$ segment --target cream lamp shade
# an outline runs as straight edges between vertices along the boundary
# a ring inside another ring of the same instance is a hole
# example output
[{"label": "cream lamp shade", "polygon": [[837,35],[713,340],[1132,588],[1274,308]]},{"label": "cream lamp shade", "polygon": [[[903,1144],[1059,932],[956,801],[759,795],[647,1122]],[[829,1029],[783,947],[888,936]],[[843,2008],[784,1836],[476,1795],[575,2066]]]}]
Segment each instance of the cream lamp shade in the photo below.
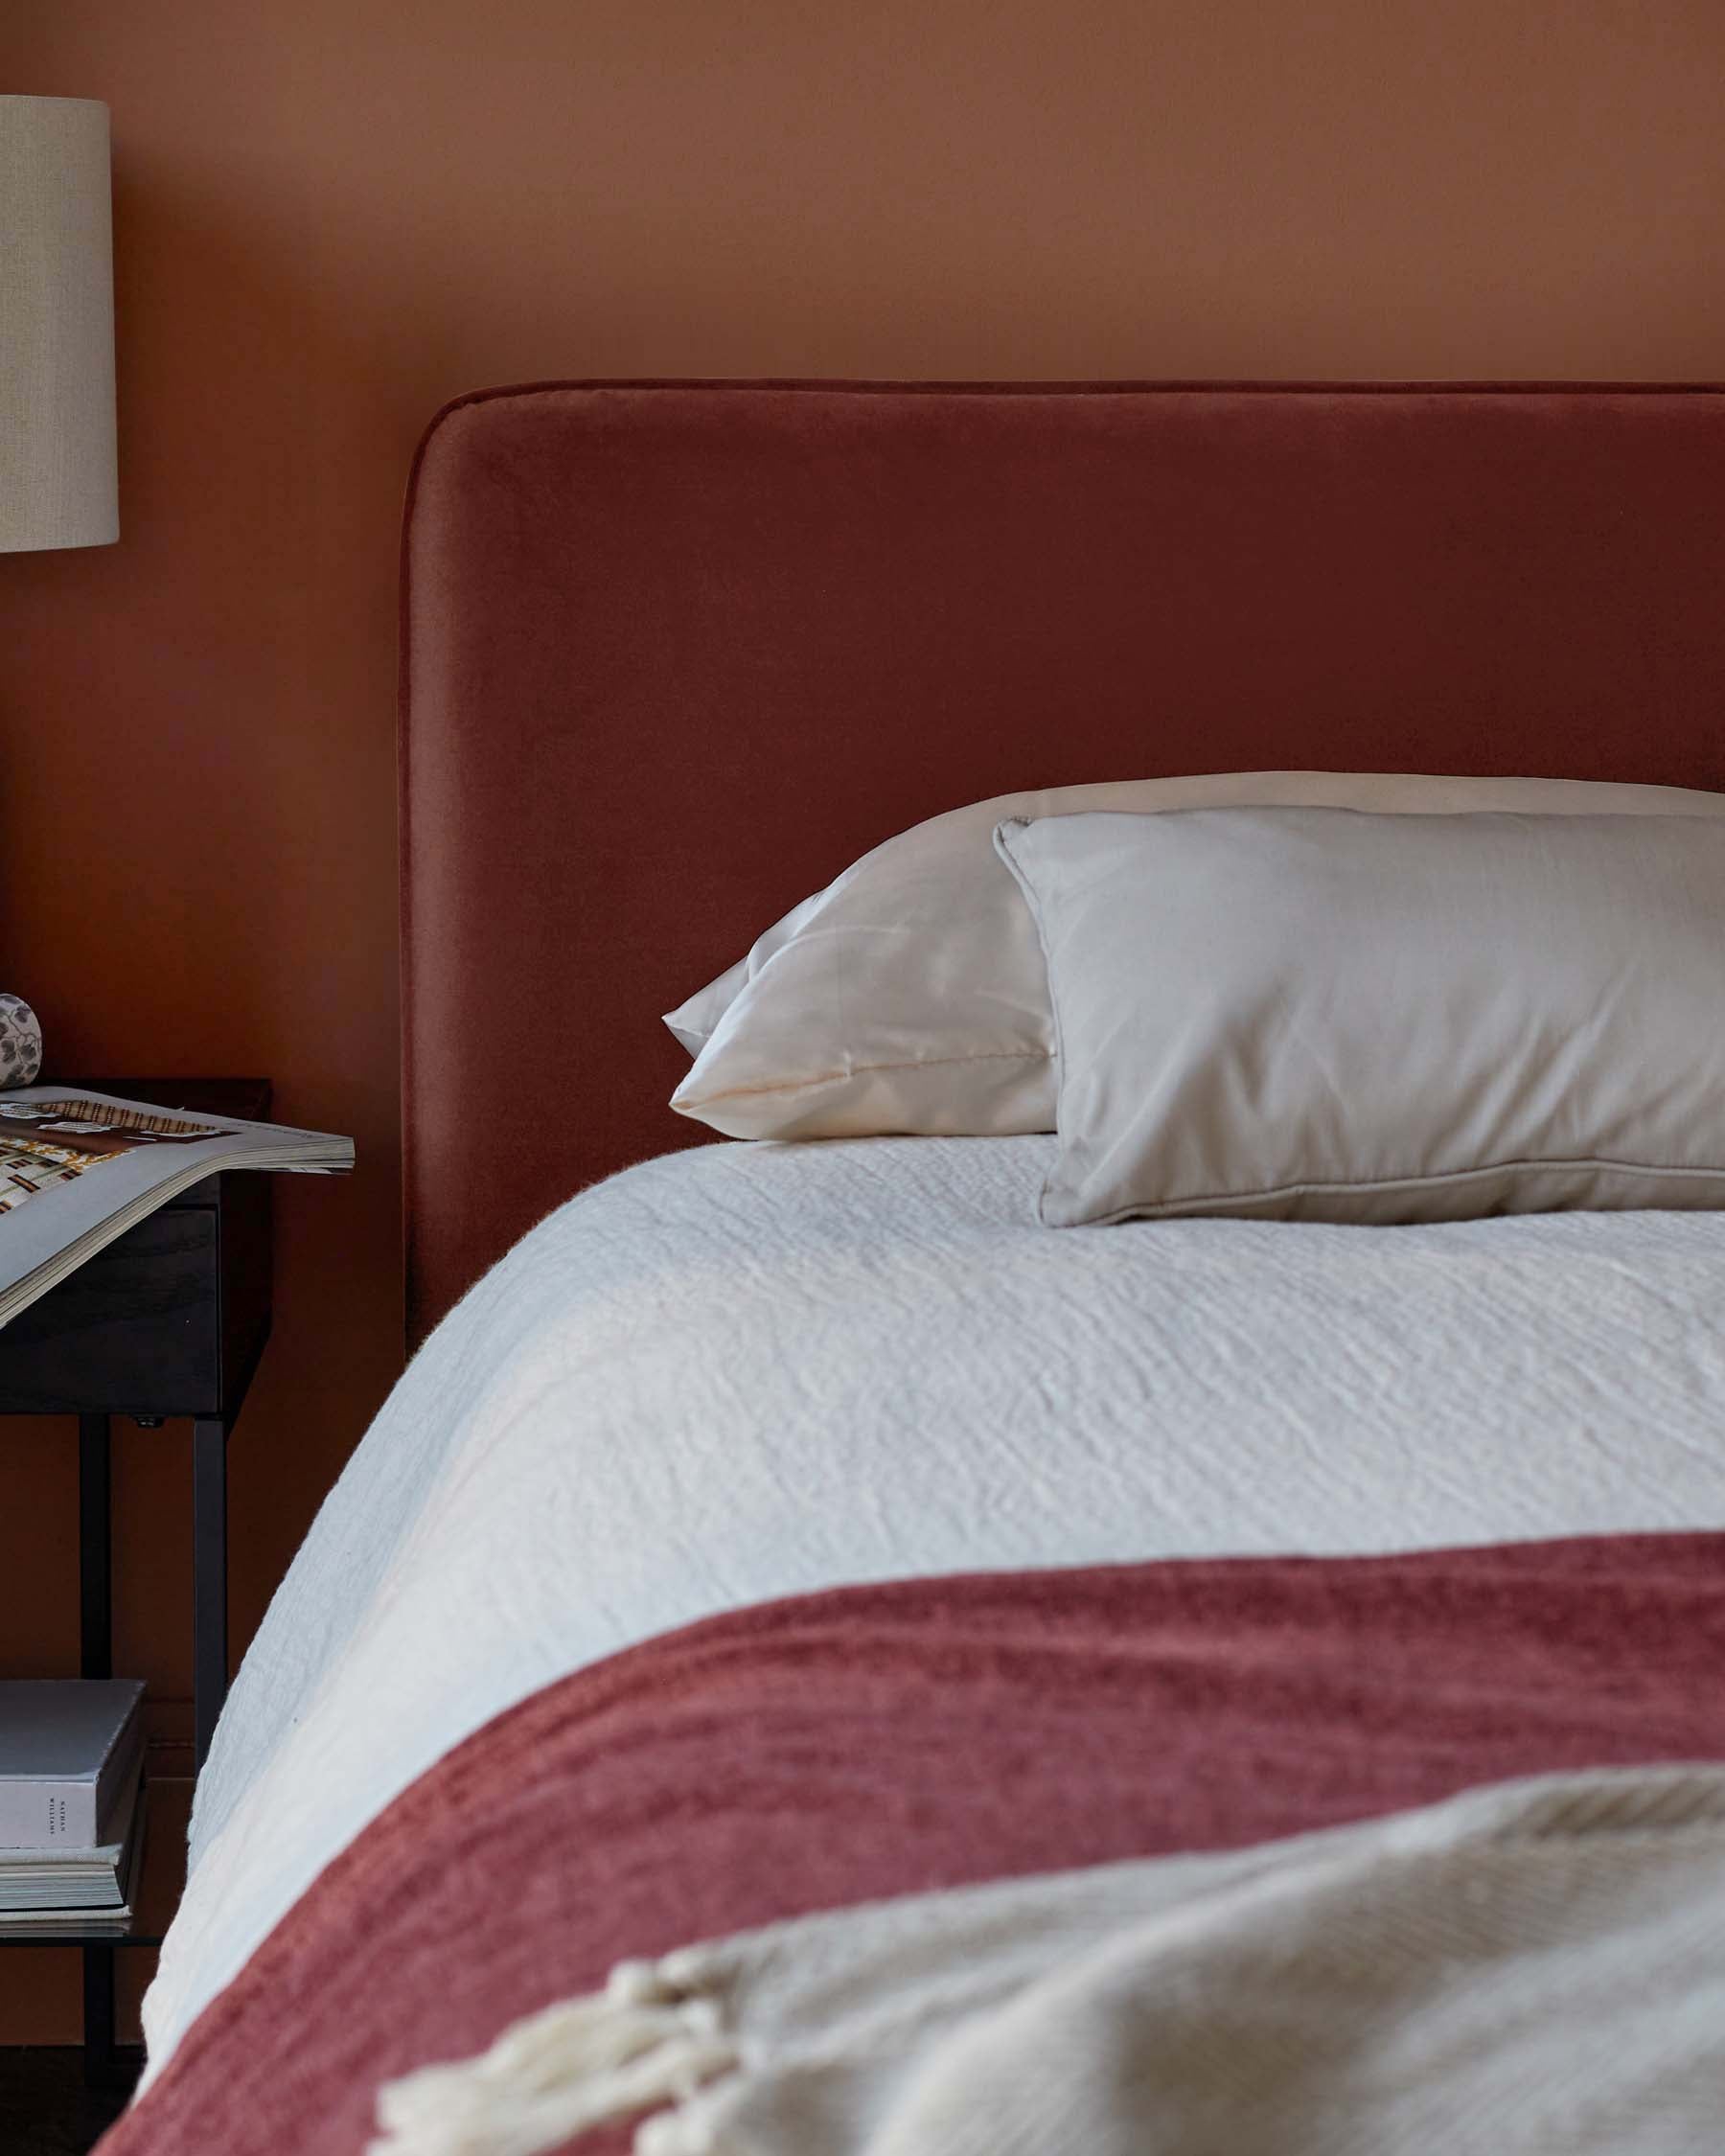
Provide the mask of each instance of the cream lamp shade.
[{"label": "cream lamp shade", "polygon": [[99,101],[0,95],[0,552],[106,544],[118,539],[108,107]]}]

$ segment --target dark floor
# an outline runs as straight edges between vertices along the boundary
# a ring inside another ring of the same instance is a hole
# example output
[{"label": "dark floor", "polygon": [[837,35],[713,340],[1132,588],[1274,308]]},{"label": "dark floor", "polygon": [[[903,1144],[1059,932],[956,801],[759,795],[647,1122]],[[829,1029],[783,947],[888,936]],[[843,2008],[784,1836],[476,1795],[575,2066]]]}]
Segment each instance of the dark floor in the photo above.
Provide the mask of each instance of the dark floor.
[{"label": "dark floor", "polygon": [[0,2151],[5,2156],[82,2156],[125,2107],[126,2090],[91,2090],[84,2087],[81,2052],[78,2048],[0,2047]]}]

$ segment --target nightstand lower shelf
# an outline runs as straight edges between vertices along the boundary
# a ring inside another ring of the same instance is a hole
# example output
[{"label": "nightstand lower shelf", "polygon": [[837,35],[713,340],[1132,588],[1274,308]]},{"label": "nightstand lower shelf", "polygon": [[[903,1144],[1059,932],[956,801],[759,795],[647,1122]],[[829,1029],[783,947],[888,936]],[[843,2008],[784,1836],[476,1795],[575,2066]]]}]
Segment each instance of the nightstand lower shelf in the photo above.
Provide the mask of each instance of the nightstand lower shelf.
[{"label": "nightstand lower shelf", "polygon": [[100,1946],[109,1948],[147,1948],[160,1945],[184,1886],[186,1839],[195,1783],[189,1778],[150,1778],[146,1838],[130,1919],[121,1926],[105,1923],[92,1911],[85,1921],[32,1925],[26,1922],[0,1922],[0,1946]]},{"label": "nightstand lower shelf", "polygon": [[[80,1675],[95,1679],[112,1674],[110,1431],[115,1415],[152,1427],[172,1418],[191,1420],[193,1458],[193,1675],[196,1766],[201,1769],[227,1689],[227,1443],[269,1333],[271,1314],[271,1180],[267,1174],[221,1174],[195,1186],[117,1240],[0,1330],[0,1415],[72,1415],[79,1425]],[[83,1953],[84,2064],[93,2084],[121,2086],[137,2071],[138,2049],[116,2044],[115,1954],[159,1942],[177,1900],[192,1784],[176,1803],[165,1780],[153,1784],[144,1875],[135,1919],[122,1931],[93,1923],[0,1929],[0,1945],[80,1945]],[[91,1089],[172,1109],[261,1121],[270,1111],[269,1087],[259,1080],[96,1081]]]},{"label": "nightstand lower shelf", "polygon": [[145,1846],[131,1920],[122,1928],[99,1923],[0,1927],[0,1947],[79,1946],[83,1949],[83,2076],[90,2087],[125,2091],[132,2086],[143,2065],[143,2046],[117,2041],[114,1954],[126,1949],[159,1946],[184,1886],[186,1839],[195,1784],[189,1778],[150,1779]]}]

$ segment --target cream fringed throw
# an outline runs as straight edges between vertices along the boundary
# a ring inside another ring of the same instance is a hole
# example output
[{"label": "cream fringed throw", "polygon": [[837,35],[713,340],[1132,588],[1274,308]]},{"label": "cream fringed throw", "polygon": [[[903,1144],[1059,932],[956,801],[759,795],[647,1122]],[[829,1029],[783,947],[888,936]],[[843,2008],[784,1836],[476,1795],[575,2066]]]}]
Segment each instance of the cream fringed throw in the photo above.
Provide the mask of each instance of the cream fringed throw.
[{"label": "cream fringed throw", "polygon": [[1725,2146],[1725,1769],[1678,1767],[1506,1782],[1427,1809],[1240,1852],[1144,1861],[838,1911],[619,1967],[606,1992],[523,2020],[480,2059],[426,2070],[383,2089],[372,2156],[539,2156],[586,2127],[643,2111],[637,2156],[1711,2156]]}]

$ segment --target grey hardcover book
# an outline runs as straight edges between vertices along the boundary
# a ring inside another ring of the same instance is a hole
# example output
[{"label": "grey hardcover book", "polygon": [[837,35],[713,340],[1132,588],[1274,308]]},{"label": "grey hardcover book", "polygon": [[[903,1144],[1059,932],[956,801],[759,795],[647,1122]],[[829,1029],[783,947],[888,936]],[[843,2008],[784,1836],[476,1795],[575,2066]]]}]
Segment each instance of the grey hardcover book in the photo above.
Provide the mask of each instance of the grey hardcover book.
[{"label": "grey hardcover book", "polygon": [[147,1829],[150,1790],[135,1783],[116,1863],[97,1881],[73,1866],[52,1868],[77,1876],[80,1884],[69,1892],[60,1880],[54,1881],[52,1895],[41,1892],[47,1881],[38,1878],[35,1890],[0,1898],[0,1939],[22,1933],[38,1934],[62,1930],[75,1931],[80,1938],[124,1938],[130,1927],[140,1880]]},{"label": "grey hardcover book", "polygon": [[58,1846],[42,1850],[0,1848],[0,1917],[20,1912],[94,1910],[105,1915],[116,1914],[126,1898],[126,1886],[145,1804],[140,1759],[129,1774],[104,1844],[92,1849]]},{"label": "grey hardcover book", "polygon": [[118,1801],[126,1798],[141,1754],[143,1683],[135,1680],[0,1680],[0,1849],[93,1849],[104,1843]]}]

